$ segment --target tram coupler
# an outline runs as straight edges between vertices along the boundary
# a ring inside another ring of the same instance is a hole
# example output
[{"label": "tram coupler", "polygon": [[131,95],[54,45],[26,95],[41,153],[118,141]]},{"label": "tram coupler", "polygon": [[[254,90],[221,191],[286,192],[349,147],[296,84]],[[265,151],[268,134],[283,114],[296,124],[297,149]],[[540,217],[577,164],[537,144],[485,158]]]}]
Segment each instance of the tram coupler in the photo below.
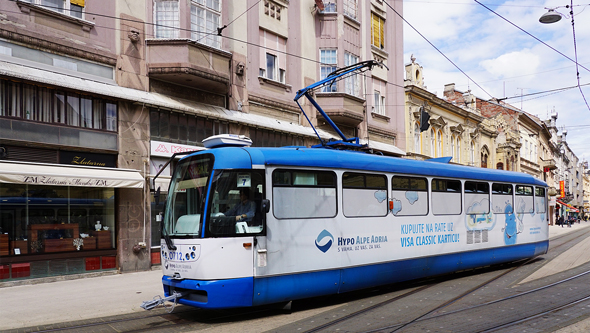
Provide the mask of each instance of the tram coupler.
[{"label": "tram coupler", "polygon": [[177,303],[177,300],[187,295],[189,293],[187,292],[182,293],[174,291],[172,295],[163,298],[157,294],[151,301],[145,301],[139,306],[142,308],[149,311],[161,305],[166,306],[164,302],[173,302],[171,309],[167,312],[172,312]]}]

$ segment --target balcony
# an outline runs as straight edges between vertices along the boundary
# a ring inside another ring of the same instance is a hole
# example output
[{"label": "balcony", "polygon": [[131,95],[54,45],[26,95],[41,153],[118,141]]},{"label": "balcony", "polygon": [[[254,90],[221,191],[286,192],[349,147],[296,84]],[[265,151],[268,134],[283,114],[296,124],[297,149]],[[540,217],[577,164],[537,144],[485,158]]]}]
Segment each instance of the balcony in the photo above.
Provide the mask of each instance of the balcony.
[{"label": "balcony", "polygon": [[543,169],[544,170],[548,171],[552,170],[557,169],[556,163],[554,159],[550,159],[544,160],[546,159],[541,158],[541,166]]},{"label": "balcony", "polygon": [[[332,120],[332,121],[338,125],[342,125],[350,127],[357,127],[364,119],[364,100],[358,97],[344,93],[318,93],[316,95],[316,100],[325,112]],[[318,119],[322,118],[318,112]]]},{"label": "balcony", "polygon": [[230,83],[231,53],[204,45],[188,39],[146,39],[148,76],[151,78],[218,94],[227,94]]}]

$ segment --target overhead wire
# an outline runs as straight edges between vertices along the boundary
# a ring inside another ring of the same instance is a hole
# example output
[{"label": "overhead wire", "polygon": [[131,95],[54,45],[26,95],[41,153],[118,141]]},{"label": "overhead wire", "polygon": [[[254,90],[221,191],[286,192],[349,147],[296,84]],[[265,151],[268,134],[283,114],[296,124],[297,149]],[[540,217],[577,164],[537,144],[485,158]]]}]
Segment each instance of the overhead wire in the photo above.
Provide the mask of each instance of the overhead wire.
[{"label": "overhead wire", "polygon": [[399,17],[418,34],[447,60],[464,75],[491,98],[494,96],[490,94],[466,73],[447,56],[429,40],[422,34],[411,24],[397,11],[391,6],[387,0],[384,0],[384,3]]},{"label": "overhead wire", "polygon": [[[86,15],[92,15],[124,21],[144,24],[156,27],[176,29],[176,30],[181,31],[195,32],[205,35],[198,40],[200,40],[209,35],[215,34],[217,32],[202,32],[184,28],[170,26],[157,23],[147,22],[126,18],[120,18],[109,15],[85,12]],[[264,49],[269,49],[273,51],[304,60],[323,65],[329,65],[317,60],[294,54],[268,47],[255,43],[242,40],[228,36],[222,35],[220,37]],[[490,96],[492,96],[475,81],[470,77],[453,62],[441,51],[435,46],[396,11],[386,0],[385,2],[400,18],[420,35],[452,64],[483,91]],[[559,92],[577,87],[571,87],[559,88],[542,92],[523,95],[522,96],[527,96],[541,94],[555,91]],[[227,27],[236,21],[240,17],[256,6],[262,0],[260,0],[252,5],[223,28]],[[383,83],[401,88],[406,88],[403,86],[387,81]],[[123,29],[105,26],[99,26],[102,28],[120,31]],[[366,78],[370,78],[371,76],[364,73],[357,74]],[[147,36],[155,37],[156,36],[152,33],[143,32]],[[50,8],[56,8],[58,7],[47,5],[37,5],[40,6]],[[515,96],[513,97],[507,97],[502,99],[520,98],[521,96]],[[348,76],[337,79],[339,81],[348,77]],[[579,86],[585,86],[589,84],[583,84]],[[12,12],[15,13],[20,14],[20,12]],[[393,2],[397,0],[389,0]],[[4,11],[8,13],[12,11]],[[577,64],[577,60],[573,62]]]},{"label": "overhead wire", "polygon": [[571,0],[571,5],[570,10],[571,20],[573,35],[574,51],[576,67],[577,85],[586,105],[589,110],[590,110],[590,105],[589,105],[583,92],[580,85],[580,77],[579,70],[578,66],[579,66],[578,62],[577,47],[575,29],[574,23],[573,4],[573,0]]}]

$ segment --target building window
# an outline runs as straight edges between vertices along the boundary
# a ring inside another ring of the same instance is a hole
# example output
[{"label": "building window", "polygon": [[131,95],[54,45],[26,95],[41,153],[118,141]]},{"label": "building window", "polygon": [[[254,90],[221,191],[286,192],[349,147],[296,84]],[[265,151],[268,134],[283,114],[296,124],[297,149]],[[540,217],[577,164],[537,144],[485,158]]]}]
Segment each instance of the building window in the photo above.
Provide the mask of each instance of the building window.
[{"label": "building window", "polygon": [[264,4],[264,11],[265,15],[269,16],[276,19],[280,21],[281,10],[281,6],[275,4],[269,1],[265,1]]},{"label": "building window", "polygon": [[461,137],[459,136],[457,136],[456,151],[456,161],[457,163],[461,163]]},{"label": "building window", "polygon": [[417,153],[421,153],[421,138],[420,125],[419,123],[415,123],[414,128],[414,152]]},{"label": "building window", "polygon": [[430,133],[430,153],[431,157],[436,157],[436,153],[435,149],[436,145],[436,140],[435,133],[434,129],[431,128]]},{"label": "building window", "polygon": [[283,83],[286,83],[286,73],[285,69],[286,61],[286,39],[265,30],[260,30],[260,43],[265,47],[261,49],[260,67],[259,70],[259,76],[271,80]]},{"label": "building window", "polygon": [[116,131],[117,113],[117,106],[113,103],[108,103],[104,100],[86,95],[82,97],[78,94],[62,92],[54,89],[5,80],[0,80],[0,117],[8,117],[19,118],[31,121],[49,123],[53,122],[79,127],[92,128],[102,130]]},{"label": "building window", "polygon": [[371,19],[372,23],[371,32],[371,37],[372,45],[380,49],[385,49],[384,39],[385,41],[385,20],[379,16],[374,13],[371,13]]},{"label": "building window", "polygon": [[[349,76],[345,78],[345,92],[348,94],[359,97],[360,93],[360,76],[355,74]],[[359,58],[351,53],[345,52],[345,57],[344,61],[345,61],[344,65],[349,66],[358,63]]]},{"label": "building window", "polygon": [[324,5],[324,11],[323,9],[322,13],[336,13],[337,11],[336,2],[328,1],[323,1]]},{"label": "building window", "polygon": [[[324,79],[331,73],[337,69],[337,49],[320,49],[320,80]],[[323,85],[322,92],[337,92],[337,84],[338,83],[334,82],[328,85]]]},{"label": "building window", "polygon": [[217,29],[220,25],[221,18],[220,5],[220,0],[193,0],[191,3],[191,38],[197,42],[216,48],[221,48],[221,36],[218,36]]},{"label": "building window", "polygon": [[150,136],[152,140],[170,142],[198,146],[202,146],[202,140],[211,136],[221,134],[225,134],[229,133],[229,123],[212,120],[191,115],[187,115],[176,112],[170,112],[162,110],[152,109],[150,113]]},{"label": "building window", "polygon": [[385,115],[385,97],[380,91],[376,90],[374,91],[375,103],[375,113],[382,115]]},{"label": "building window", "polygon": [[474,166],[475,164],[475,145],[473,141],[472,141],[470,145],[470,165]]},{"label": "building window", "polygon": [[55,11],[60,13],[78,18],[83,19],[85,0],[71,0],[67,1],[61,0],[24,0],[25,2],[29,2],[40,6],[47,9]]},{"label": "building window", "polygon": [[343,2],[343,6],[344,14],[351,18],[356,19],[357,17],[357,1],[355,0],[344,0]]},{"label": "building window", "polygon": [[154,8],[155,24],[155,38],[179,38],[179,11],[178,0],[156,0]]},{"label": "building window", "polygon": [[443,145],[442,130],[439,130],[437,133],[437,153],[438,157],[442,157],[444,154],[443,149]]},{"label": "building window", "polygon": [[456,138],[453,134],[451,137],[451,153],[453,160],[453,161],[457,162],[456,158],[456,154],[455,145]]},{"label": "building window", "polygon": [[277,81],[277,57],[271,54],[266,53],[266,77],[269,79]]}]

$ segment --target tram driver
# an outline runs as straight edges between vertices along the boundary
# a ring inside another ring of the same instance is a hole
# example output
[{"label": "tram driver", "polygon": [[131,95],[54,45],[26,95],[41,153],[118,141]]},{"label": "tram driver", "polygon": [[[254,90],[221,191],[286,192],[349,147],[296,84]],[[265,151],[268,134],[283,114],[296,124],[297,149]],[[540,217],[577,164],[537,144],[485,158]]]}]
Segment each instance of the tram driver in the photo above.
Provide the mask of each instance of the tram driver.
[{"label": "tram driver", "polygon": [[255,202],[250,200],[249,199],[249,188],[242,188],[240,191],[240,202],[239,202],[227,211],[225,212],[224,216],[235,216],[236,222],[251,222],[255,214]]}]

